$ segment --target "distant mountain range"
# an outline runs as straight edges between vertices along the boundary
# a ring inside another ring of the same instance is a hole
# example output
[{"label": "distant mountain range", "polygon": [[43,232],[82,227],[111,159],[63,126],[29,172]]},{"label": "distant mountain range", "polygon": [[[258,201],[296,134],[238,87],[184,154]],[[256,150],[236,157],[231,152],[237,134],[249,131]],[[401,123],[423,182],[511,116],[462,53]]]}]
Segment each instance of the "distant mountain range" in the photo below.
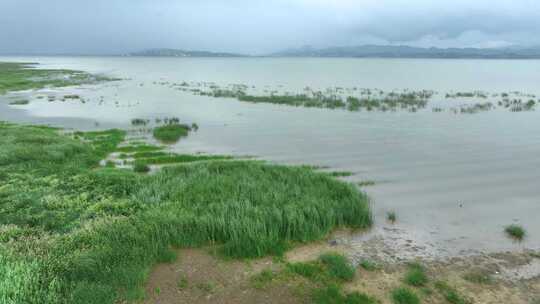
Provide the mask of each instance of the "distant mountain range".
[{"label": "distant mountain range", "polygon": [[320,49],[309,47],[305,47],[294,49],[290,49],[271,54],[274,57],[338,57],[377,58],[475,58],[498,59],[535,59],[540,58],[540,47],[529,47],[485,48],[424,48],[405,46],[394,46],[364,45],[362,46],[322,48]]},{"label": "distant mountain range", "polygon": [[[258,57],[317,57],[372,58],[436,58],[507,59],[540,59],[540,47],[518,47],[496,48],[426,48],[401,46],[361,45],[363,46],[356,46],[320,48],[306,47],[285,50]],[[203,51],[194,51],[160,48],[162,49],[150,49],[128,54],[126,56],[172,57],[253,57],[250,55],[234,53]]]},{"label": "distant mountain range", "polygon": [[246,57],[246,55],[239,54],[233,53],[217,52],[201,51],[191,51],[175,49],[168,49],[163,48],[159,49],[150,49],[132,53],[131,53],[126,56],[137,56],[160,57]]}]

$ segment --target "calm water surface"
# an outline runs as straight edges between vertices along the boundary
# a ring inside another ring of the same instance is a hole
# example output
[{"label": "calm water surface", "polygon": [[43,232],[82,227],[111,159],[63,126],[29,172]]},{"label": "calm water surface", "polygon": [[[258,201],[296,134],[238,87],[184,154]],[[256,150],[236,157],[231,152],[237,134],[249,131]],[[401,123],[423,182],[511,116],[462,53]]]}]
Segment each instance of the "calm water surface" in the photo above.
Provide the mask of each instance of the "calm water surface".
[{"label": "calm water surface", "polygon": [[[45,91],[49,94],[75,91],[86,99],[88,103],[33,100],[28,106],[8,107],[6,98],[0,101],[0,120],[53,124],[71,128],[85,129],[113,127],[129,127],[130,118],[176,116],[186,122],[198,122],[200,130],[171,148],[181,152],[198,152],[252,155],[280,163],[320,165],[355,172],[352,181],[374,180],[377,185],[365,188],[372,198],[377,224],[373,232],[366,237],[381,236],[390,242],[410,239],[417,250],[434,256],[540,247],[540,110],[518,113],[497,110],[471,115],[457,115],[449,112],[437,113],[427,110],[414,113],[349,112],[342,110],[310,109],[264,104],[241,103],[232,99],[216,99],[188,94],[154,82],[211,81],[222,85],[239,83],[261,87],[280,87],[298,91],[307,86],[322,89],[335,86],[364,88],[430,90],[442,92],[433,102],[460,103],[465,101],[445,101],[442,97],[446,92],[480,90],[495,93],[515,91],[540,94],[540,61],[513,60],[420,60],[374,59],[213,59],[69,57],[20,58],[8,57],[0,61],[29,61],[42,63],[42,67],[77,69],[129,79],[103,85]],[[504,225],[520,223],[529,231],[529,237],[521,245],[512,242],[503,235]],[[384,222],[385,212],[395,210],[399,218],[396,226]]]}]

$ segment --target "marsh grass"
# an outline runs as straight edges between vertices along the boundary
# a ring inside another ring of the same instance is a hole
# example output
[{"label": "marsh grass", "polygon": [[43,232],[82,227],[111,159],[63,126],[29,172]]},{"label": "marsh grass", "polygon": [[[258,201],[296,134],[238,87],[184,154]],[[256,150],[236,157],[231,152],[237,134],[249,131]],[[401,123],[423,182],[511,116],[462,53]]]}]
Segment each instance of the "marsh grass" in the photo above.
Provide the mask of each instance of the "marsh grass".
[{"label": "marsh grass", "polygon": [[376,185],[376,182],[375,181],[365,180],[367,181],[362,181],[357,183],[358,186],[361,187],[365,187],[372,186]]},{"label": "marsh grass", "polygon": [[506,226],[504,230],[507,235],[511,238],[517,241],[522,241],[526,236],[526,231],[522,226],[515,224],[511,224],[513,225]]},{"label": "marsh grass", "polygon": [[229,156],[213,155],[202,155],[180,154],[170,154],[168,155],[164,155],[151,157],[145,158],[147,157],[137,157],[135,163],[148,165],[151,164],[166,164],[185,163],[201,161],[220,160],[227,160],[233,158]]},{"label": "marsh grass", "polygon": [[407,288],[403,287],[399,288],[397,288],[393,290],[392,290],[391,294],[392,300],[394,304],[420,304],[420,299],[417,294],[413,291]]},{"label": "marsh grass", "polygon": [[266,269],[251,277],[251,284],[254,288],[259,289],[263,289],[267,287],[275,280],[277,275],[276,272]]},{"label": "marsh grass", "polygon": [[320,256],[320,260],[322,264],[326,266],[330,274],[337,279],[345,281],[349,281],[353,280],[356,271],[355,270],[345,257],[339,254],[335,253],[327,253]]},{"label": "marsh grass", "polygon": [[395,111],[399,109],[404,109],[412,111],[425,107],[434,93],[430,91],[417,91],[391,92],[385,93],[381,91],[376,95],[369,90],[364,90],[361,96],[342,96],[344,90],[336,88],[334,90],[328,89],[324,92],[307,89],[305,93],[301,94],[287,93],[277,93],[277,91],[273,91],[268,95],[253,95],[246,93],[247,86],[236,86],[232,88],[226,88],[214,87],[209,91],[202,90],[198,88],[187,91],[197,95],[208,96],[219,98],[234,98],[242,102],[259,103],[267,103],[292,106],[314,108],[343,109],[351,111],[357,111],[364,110]]},{"label": "marsh grass", "polygon": [[412,263],[408,265],[408,270],[405,275],[404,280],[408,285],[416,287],[420,287],[424,286],[428,283],[428,279],[425,268],[421,264],[417,263]]},{"label": "marsh grass", "polygon": [[333,172],[329,172],[328,174],[334,177],[349,177],[354,175],[354,173],[349,171],[331,171]]},{"label": "marsh grass", "polygon": [[12,101],[8,104],[13,105],[26,105],[30,103],[31,102],[27,99],[19,99]]},{"label": "marsh grass", "polygon": [[376,304],[380,302],[378,300],[365,294],[358,292],[344,294],[339,286],[335,284],[331,284],[315,290],[312,297],[313,303],[320,304]]},{"label": "marsh grass", "polygon": [[469,304],[472,302],[460,295],[457,290],[446,283],[447,282],[441,281],[437,281],[435,284],[435,288],[440,292],[445,299],[447,301],[452,304]]},{"label": "marsh grass", "polygon": [[[114,303],[141,299],[144,295],[143,285],[149,268],[158,261],[172,260],[171,247],[189,247],[214,244],[220,254],[236,258],[247,258],[281,254],[293,244],[321,239],[336,227],[366,228],[372,223],[367,197],[353,186],[306,167],[286,167],[254,161],[216,160],[205,162],[192,162],[165,168],[153,175],[141,175],[129,170],[99,167],[99,162],[112,152],[121,150],[125,153],[156,151],[161,147],[138,145],[116,148],[124,140],[125,131],[117,130],[59,135],[58,129],[0,124],[0,195],[2,203],[0,224],[0,303],[55,303]],[[340,261],[334,262],[331,258],[326,261],[339,277],[349,278]]]},{"label": "marsh grass", "polygon": [[143,144],[133,144],[135,145],[130,145],[118,147],[115,150],[119,152],[128,153],[138,153],[151,152],[160,151],[164,149],[163,147],[151,145]]},{"label": "marsh grass", "polygon": [[368,260],[363,260],[360,262],[360,266],[364,269],[368,271],[374,271],[379,269],[380,267],[378,264],[372,261]]},{"label": "marsh grass", "polygon": [[169,124],[163,126],[157,127],[153,130],[153,136],[158,140],[168,144],[174,143],[180,140],[180,138],[188,136],[188,135],[191,130],[191,126],[184,124],[173,123]]},{"label": "marsh grass", "polygon": [[11,91],[19,91],[31,89],[41,89],[47,87],[61,87],[106,81],[115,80],[111,78],[95,75],[80,71],[57,69],[35,69],[36,63],[22,63],[0,62],[0,96]]},{"label": "marsh grass", "polygon": [[471,271],[465,274],[463,277],[466,280],[473,283],[478,284],[488,285],[493,283],[494,281],[493,277],[488,273],[484,271],[476,270],[478,271]]},{"label": "marsh grass", "polygon": [[143,163],[135,162],[133,166],[133,171],[139,173],[146,173],[150,171],[150,167],[147,164]]}]

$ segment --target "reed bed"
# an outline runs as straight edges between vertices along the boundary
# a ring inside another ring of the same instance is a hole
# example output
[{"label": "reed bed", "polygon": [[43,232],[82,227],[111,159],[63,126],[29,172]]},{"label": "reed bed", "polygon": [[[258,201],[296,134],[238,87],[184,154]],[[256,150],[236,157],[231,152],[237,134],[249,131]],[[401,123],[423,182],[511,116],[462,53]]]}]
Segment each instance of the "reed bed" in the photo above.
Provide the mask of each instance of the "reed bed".
[{"label": "reed bed", "polygon": [[292,245],[322,238],[337,227],[367,228],[372,220],[367,197],[353,186],[306,167],[286,167],[254,161],[220,160],[191,162],[164,169],[152,175],[138,174],[130,170],[99,167],[98,162],[112,152],[120,150],[138,152],[156,151],[156,147],[141,145],[118,148],[126,133],[120,130],[60,135],[57,130],[49,128],[0,124],[0,280],[0,303],[112,303],[141,299],[144,295],[144,283],[149,269],[155,262],[171,259],[171,247],[188,247],[214,244],[223,255],[239,258],[279,255]]}]

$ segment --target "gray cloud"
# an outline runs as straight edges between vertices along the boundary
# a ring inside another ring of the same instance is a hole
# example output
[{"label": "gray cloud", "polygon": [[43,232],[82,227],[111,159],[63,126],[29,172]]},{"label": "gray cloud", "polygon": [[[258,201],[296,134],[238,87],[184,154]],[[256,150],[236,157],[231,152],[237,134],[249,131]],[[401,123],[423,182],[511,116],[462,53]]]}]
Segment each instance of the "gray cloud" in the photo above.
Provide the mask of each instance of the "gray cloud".
[{"label": "gray cloud", "polygon": [[355,45],[368,43],[387,44],[406,44],[422,46],[467,46],[488,47],[518,44],[540,44],[540,2],[536,0],[460,0],[446,1],[420,0],[224,0],[92,0],[1,0],[0,5],[0,52],[6,53],[49,52],[115,53],[155,47],[164,47],[260,53],[309,44],[320,47],[335,45]]}]

